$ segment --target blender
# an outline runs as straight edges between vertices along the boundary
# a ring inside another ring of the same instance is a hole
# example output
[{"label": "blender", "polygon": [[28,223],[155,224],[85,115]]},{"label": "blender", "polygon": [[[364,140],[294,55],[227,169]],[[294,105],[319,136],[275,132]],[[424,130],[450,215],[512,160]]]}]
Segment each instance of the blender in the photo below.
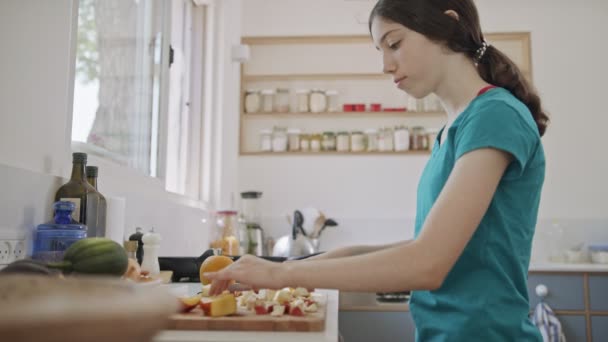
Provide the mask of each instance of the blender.
[{"label": "blender", "polygon": [[242,226],[240,242],[243,254],[250,254],[258,256],[263,256],[265,251],[264,244],[264,235],[263,230],[260,224],[259,203],[262,193],[257,191],[241,192],[241,208],[242,206],[240,221],[241,219]]}]

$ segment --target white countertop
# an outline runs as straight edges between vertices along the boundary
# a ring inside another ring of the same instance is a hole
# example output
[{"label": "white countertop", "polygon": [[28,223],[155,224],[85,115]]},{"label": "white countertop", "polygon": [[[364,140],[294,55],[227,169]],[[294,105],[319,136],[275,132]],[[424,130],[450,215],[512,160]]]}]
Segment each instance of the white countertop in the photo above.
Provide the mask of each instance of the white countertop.
[{"label": "white countertop", "polygon": [[529,271],[532,272],[596,272],[600,273],[604,272],[608,273],[608,264],[581,263],[563,263],[541,262],[530,263]]},{"label": "white countertop", "polygon": [[[266,332],[244,331],[199,331],[167,330],[163,331],[154,338],[153,342],[183,342],[206,341],[229,342],[283,342],[287,341],[294,342],[338,342],[338,310],[339,292],[335,290],[316,289],[316,291],[327,295],[327,300],[325,330],[321,332]],[[193,295],[200,291],[201,287],[200,283],[176,283],[163,286],[169,286],[171,292],[180,296],[189,295]]]}]

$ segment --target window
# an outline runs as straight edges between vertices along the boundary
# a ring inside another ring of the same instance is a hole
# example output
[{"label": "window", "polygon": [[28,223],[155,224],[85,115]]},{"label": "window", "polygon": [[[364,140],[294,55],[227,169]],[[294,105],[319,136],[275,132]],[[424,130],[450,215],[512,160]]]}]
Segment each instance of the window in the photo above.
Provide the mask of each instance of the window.
[{"label": "window", "polygon": [[203,111],[204,50],[207,31],[206,21],[208,13],[205,5],[194,7],[192,0],[79,0],[76,68],[72,128],[72,141],[76,149],[98,155],[135,169],[146,175],[163,179],[167,190],[200,200]]}]

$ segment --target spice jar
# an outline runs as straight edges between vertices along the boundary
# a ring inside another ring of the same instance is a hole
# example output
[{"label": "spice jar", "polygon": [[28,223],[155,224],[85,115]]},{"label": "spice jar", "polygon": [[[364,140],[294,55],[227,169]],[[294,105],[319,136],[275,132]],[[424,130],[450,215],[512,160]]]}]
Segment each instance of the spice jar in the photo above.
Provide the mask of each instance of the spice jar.
[{"label": "spice jar", "polygon": [[378,143],[379,151],[386,152],[393,151],[394,149],[394,143],[393,130],[390,128],[382,128],[379,132]]},{"label": "spice jar", "polygon": [[289,112],[289,107],[290,103],[289,98],[289,89],[285,88],[278,88],[276,92],[275,101],[275,108],[276,112],[284,113]]},{"label": "spice jar", "polygon": [[236,234],[237,224],[237,212],[230,210],[223,210],[216,213],[215,227],[211,231],[210,244],[210,248],[217,248],[221,249],[223,255],[239,255],[239,241]]},{"label": "spice jar", "polygon": [[350,149],[350,136],[348,132],[343,131],[337,133],[336,142],[336,150],[339,152],[348,152]]},{"label": "spice jar", "polygon": [[406,151],[410,149],[410,136],[408,128],[404,126],[399,126],[395,128],[394,135],[394,147],[395,151]]},{"label": "spice jar", "polygon": [[322,145],[321,146],[323,151],[335,151],[336,149],[336,137],[334,133],[329,131],[323,133]]},{"label": "spice jar", "polygon": [[414,150],[426,150],[428,147],[428,143],[426,133],[424,127],[418,126],[412,128],[411,137],[411,149]]},{"label": "spice jar", "polygon": [[255,113],[259,111],[260,110],[261,102],[260,93],[258,90],[248,89],[245,93],[245,112],[248,113]]},{"label": "spice jar", "polygon": [[362,131],[353,131],[351,134],[351,151],[356,152],[360,152],[365,151],[366,146],[365,145],[365,137]]},{"label": "spice jar", "polygon": [[309,112],[309,99],[310,91],[306,89],[301,89],[296,91],[297,107],[297,112],[303,113],[308,112]]},{"label": "spice jar", "polygon": [[273,111],[274,101],[275,91],[271,89],[266,89],[261,91],[262,105],[262,111],[268,113],[274,112]]},{"label": "spice jar", "polygon": [[274,127],[273,132],[272,151],[275,152],[285,152],[287,149],[287,142],[288,144],[287,135],[287,129],[284,127]]},{"label": "spice jar", "polygon": [[272,130],[268,129],[262,129],[264,130],[260,130],[260,140],[259,144],[260,151],[264,152],[268,152],[272,151]]},{"label": "spice jar", "polygon": [[309,103],[309,107],[311,112],[315,113],[319,113],[323,112],[327,110],[327,99],[324,91],[320,89],[313,89],[310,94]]},{"label": "spice jar", "polygon": [[337,112],[341,109],[340,108],[338,101],[338,92],[335,90],[329,90],[325,92],[325,94],[327,98],[327,111],[330,112]]},{"label": "spice jar", "polygon": [[321,144],[322,136],[319,134],[312,134],[310,138],[310,150],[314,152],[319,152],[321,149]]},{"label": "spice jar", "polygon": [[427,136],[428,150],[432,150],[434,147],[434,145],[436,142],[439,131],[438,129],[431,129],[427,130]]},{"label": "spice jar", "polygon": [[310,150],[310,136],[306,134],[302,134],[301,136],[300,134],[300,149],[302,152],[306,152]]},{"label": "spice jar", "polygon": [[378,131],[375,129],[367,129],[366,131],[365,129],[367,151],[370,152],[374,152],[378,150]]},{"label": "spice jar", "polygon": [[296,151],[300,150],[300,138],[301,130],[299,129],[288,129],[287,133],[288,137],[288,145],[289,151]]}]

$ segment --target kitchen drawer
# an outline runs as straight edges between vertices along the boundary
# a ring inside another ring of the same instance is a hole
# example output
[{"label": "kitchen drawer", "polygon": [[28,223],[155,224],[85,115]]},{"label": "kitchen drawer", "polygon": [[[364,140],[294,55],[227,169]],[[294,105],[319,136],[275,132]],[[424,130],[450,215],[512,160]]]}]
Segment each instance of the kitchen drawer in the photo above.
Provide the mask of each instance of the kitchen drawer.
[{"label": "kitchen drawer", "polygon": [[604,311],[608,312],[608,275],[590,275],[589,278],[590,304],[591,311]]},{"label": "kitchen drawer", "polygon": [[409,312],[375,312],[353,311],[340,311],[339,316],[339,330],[345,342],[395,341],[406,342],[414,342],[415,329],[413,321]]},{"label": "kitchen drawer", "polygon": [[592,334],[591,334],[593,342],[603,342],[608,340],[608,316],[591,316],[591,328]]},{"label": "kitchen drawer", "polygon": [[566,341],[583,342],[587,340],[586,333],[586,319],[584,315],[557,315],[559,320],[562,325],[562,330],[566,338]]},{"label": "kitchen drawer", "polygon": [[537,305],[540,299],[536,294],[535,289],[537,285],[544,284],[548,289],[548,294],[544,301],[554,310],[585,310],[583,275],[577,274],[570,275],[562,274],[530,274],[528,281],[528,293],[532,310]]}]

